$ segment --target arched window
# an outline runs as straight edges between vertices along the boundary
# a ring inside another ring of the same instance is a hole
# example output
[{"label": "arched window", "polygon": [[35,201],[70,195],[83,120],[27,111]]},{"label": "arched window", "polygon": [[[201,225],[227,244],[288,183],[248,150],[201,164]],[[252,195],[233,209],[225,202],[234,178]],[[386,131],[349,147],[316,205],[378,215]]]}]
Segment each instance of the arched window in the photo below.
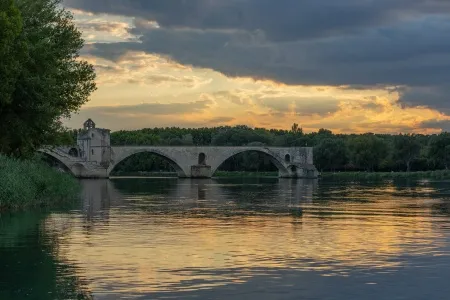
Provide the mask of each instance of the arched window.
[{"label": "arched window", "polygon": [[76,148],[73,148],[69,150],[69,155],[73,157],[77,157],[79,156],[79,152],[78,151]]},{"label": "arched window", "polygon": [[291,158],[289,154],[286,154],[285,157],[285,162],[289,163],[291,160]]},{"label": "arched window", "polygon": [[198,157],[198,164],[201,165],[206,165],[206,155],[204,153],[200,153]]}]

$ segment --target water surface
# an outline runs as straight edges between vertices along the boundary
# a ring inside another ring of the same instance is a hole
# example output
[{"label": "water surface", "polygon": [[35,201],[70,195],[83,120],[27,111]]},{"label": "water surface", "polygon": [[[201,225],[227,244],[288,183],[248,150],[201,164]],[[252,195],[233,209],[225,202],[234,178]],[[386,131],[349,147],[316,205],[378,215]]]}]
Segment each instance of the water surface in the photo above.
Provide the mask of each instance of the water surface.
[{"label": "water surface", "polygon": [[450,183],[438,181],[361,183],[337,183],[313,180],[269,179],[230,179],[190,180],[159,178],[118,178],[120,179],[83,181],[83,200],[75,209],[52,212],[3,214],[0,222],[0,299],[162,299],[166,298],[199,299],[448,299],[450,292],[447,282],[450,277]]}]

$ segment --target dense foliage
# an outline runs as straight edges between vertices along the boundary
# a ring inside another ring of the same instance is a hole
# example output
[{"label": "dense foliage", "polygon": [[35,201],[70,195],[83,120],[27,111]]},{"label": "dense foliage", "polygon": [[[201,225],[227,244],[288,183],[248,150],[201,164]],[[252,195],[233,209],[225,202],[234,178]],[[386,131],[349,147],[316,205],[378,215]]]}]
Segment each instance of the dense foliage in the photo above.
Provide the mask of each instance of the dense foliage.
[{"label": "dense foliage", "polygon": [[[329,130],[321,129],[317,132],[309,133],[304,133],[298,125],[294,124],[290,130],[280,130],[257,128],[252,128],[245,126],[205,128],[157,128],[132,131],[122,131],[112,132],[112,145],[166,145],[179,146],[183,145],[226,146],[261,145],[284,147],[299,147],[310,146],[314,147],[314,163],[320,171],[421,171],[447,169],[450,165],[450,133],[444,133],[433,135],[407,134],[394,135],[380,134],[334,134]],[[276,168],[264,154],[250,152],[237,155],[224,163],[220,169],[226,171],[262,171],[267,172],[276,171]],[[134,156],[126,160],[117,167],[116,171],[125,172],[152,171],[166,171],[170,169],[168,162],[152,154],[147,153]]]},{"label": "dense foliage", "polygon": [[1,0],[0,6],[0,152],[17,156],[28,156],[38,147],[43,144],[55,144],[60,136],[58,132],[62,131],[61,119],[76,111],[87,101],[89,96],[95,89],[95,74],[92,66],[86,62],[79,59],[78,54],[84,43],[79,32],[72,21],[72,15],[61,6],[60,0]]},{"label": "dense foliage", "polygon": [[46,206],[59,203],[70,200],[79,195],[79,184],[71,175],[58,172],[43,162],[39,159],[29,160],[20,160],[0,155],[0,209],[12,209],[41,206]]}]

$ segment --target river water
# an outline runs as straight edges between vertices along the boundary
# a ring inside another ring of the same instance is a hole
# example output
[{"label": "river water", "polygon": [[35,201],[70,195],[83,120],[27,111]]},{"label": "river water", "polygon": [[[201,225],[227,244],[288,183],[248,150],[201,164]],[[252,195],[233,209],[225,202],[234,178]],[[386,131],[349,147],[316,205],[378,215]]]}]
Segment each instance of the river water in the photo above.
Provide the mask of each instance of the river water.
[{"label": "river water", "polygon": [[83,181],[82,202],[55,211],[2,214],[0,220],[0,299],[274,299],[450,299],[450,182],[435,181],[366,183],[279,179],[226,179],[190,180],[159,178],[119,178],[110,180]]}]

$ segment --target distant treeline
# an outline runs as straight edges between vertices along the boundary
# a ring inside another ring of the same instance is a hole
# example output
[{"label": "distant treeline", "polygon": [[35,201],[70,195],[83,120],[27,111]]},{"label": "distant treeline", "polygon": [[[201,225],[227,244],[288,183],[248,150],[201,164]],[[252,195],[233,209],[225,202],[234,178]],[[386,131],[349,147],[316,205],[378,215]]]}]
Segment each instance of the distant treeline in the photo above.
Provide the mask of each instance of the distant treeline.
[{"label": "distant treeline", "polygon": [[[245,126],[205,128],[162,128],[144,129],[133,131],[121,131],[113,132],[111,138],[113,145],[153,145],[190,146],[194,145],[203,146],[232,146],[259,145],[285,147],[314,147],[314,162],[319,171],[422,171],[446,169],[450,166],[450,133],[443,133],[434,135],[406,134],[397,135],[368,133],[364,134],[334,134],[329,130],[321,129],[317,132],[309,133],[304,133],[298,125],[294,124],[290,130],[281,130],[258,128],[252,128]],[[235,155],[223,164],[220,169],[226,171],[276,171],[276,168],[264,154],[252,152]],[[156,171],[166,171],[171,169],[167,161],[149,153],[143,153],[129,158],[118,166],[116,171],[121,172]]]}]

